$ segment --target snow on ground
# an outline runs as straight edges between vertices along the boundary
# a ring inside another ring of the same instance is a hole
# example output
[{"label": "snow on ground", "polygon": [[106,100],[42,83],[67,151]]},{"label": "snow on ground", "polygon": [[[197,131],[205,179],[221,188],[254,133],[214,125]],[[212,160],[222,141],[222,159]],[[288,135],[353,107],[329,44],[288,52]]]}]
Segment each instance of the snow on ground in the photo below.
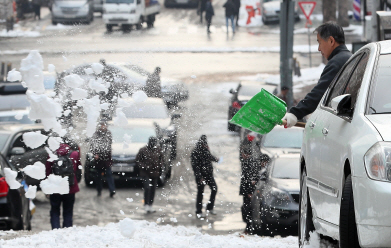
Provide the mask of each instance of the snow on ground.
[{"label": "snow on ground", "polygon": [[190,247],[194,248],[203,247],[213,248],[230,247],[236,247],[281,248],[290,248],[297,247],[297,237],[290,236],[285,238],[275,237],[270,237],[248,236],[240,237],[238,233],[234,234],[212,236],[207,234],[203,234],[194,227],[190,227],[166,225],[159,225],[155,223],[142,220],[133,220],[126,218],[117,223],[111,223],[103,227],[94,226],[80,227],[75,227],[50,231],[45,231],[29,236],[8,240],[0,240],[0,247],[5,248],[33,247],[46,248],[56,247],[60,248],[79,247],[89,247],[93,248],[104,247],[166,247],[185,248]]},{"label": "snow on ground", "polygon": [[1,30],[0,33],[0,37],[5,37],[9,38],[16,37],[38,37],[42,35],[40,33],[36,31],[30,31],[21,29],[23,28],[18,24],[14,24],[13,30],[8,31],[8,33],[6,29]]}]

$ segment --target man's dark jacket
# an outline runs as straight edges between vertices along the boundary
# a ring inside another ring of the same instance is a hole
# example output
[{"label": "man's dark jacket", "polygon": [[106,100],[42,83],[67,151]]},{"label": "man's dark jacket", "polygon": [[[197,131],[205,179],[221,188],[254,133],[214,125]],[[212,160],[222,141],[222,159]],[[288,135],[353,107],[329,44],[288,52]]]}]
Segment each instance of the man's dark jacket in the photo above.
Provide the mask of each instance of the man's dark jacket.
[{"label": "man's dark jacket", "polygon": [[143,176],[142,177],[146,176],[150,178],[156,178],[160,177],[163,160],[163,155],[160,149],[156,147],[150,148],[147,146],[141,148],[136,156],[136,162],[138,165],[140,169],[140,176]]},{"label": "man's dark jacket", "polygon": [[192,151],[191,156],[191,162],[197,183],[201,181],[201,178],[208,179],[212,177],[213,177],[213,167],[212,162],[218,162],[218,159],[214,156],[211,153],[207,144],[200,142],[196,145],[196,148]]},{"label": "man's dark jacket", "polygon": [[344,44],[342,44],[334,49],[328,58],[328,62],[323,71],[317,85],[305,96],[305,98],[298,103],[297,106],[291,108],[289,112],[295,115],[297,119],[301,119],[307,115],[313,113],[317,107],[319,103],[325,92],[334,78],[343,66],[351,56],[351,53]]},{"label": "man's dark jacket", "polygon": [[112,164],[112,135],[110,131],[108,130],[97,130],[94,134],[92,138],[92,140],[90,148],[90,152],[94,155],[99,155],[99,160],[95,161],[95,165],[97,169],[104,169],[110,167]]}]

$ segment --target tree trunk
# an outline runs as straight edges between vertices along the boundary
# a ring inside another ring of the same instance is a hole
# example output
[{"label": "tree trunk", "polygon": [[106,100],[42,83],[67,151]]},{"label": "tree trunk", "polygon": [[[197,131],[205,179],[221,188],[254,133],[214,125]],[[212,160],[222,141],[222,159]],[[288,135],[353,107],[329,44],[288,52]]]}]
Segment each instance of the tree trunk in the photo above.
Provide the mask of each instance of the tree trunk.
[{"label": "tree trunk", "polygon": [[343,27],[348,27],[349,25],[349,21],[348,12],[349,6],[351,3],[350,1],[344,0],[338,0],[338,24]]},{"label": "tree trunk", "polygon": [[[324,0],[322,1],[323,17],[323,23],[330,21],[336,21],[336,1],[338,0]],[[339,1],[343,1],[345,0],[341,0]],[[349,2],[348,0],[347,2]]]}]

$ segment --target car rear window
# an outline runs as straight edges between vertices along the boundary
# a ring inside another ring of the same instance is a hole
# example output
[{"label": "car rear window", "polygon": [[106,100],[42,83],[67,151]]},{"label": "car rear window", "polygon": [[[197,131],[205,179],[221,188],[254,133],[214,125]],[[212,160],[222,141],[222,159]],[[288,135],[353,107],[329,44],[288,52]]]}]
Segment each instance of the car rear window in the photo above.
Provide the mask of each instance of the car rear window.
[{"label": "car rear window", "polygon": [[269,148],[298,148],[300,149],[302,145],[303,134],[303,130],[301,129],[283,129],[277,128],[279,129],[274,129],[269,133],[264,136],[263,142],[263,146]]},{"label": "car rear window", "polygon": [[167,113],[166,106],[162,104],[163,105],[159,105],[145,104],[146,105],[140,104],[134,104],[129,107],[127,107],[123,108],[123,112],[127,118],[137,118],[158,119],[164,119],[169,118],[168,114]]},{"label": "car rear window", "polygon": [[108,128],[112,133],[114,143],[119,143],[128,142],[130,141],[126,140],[125,135],[131,136],[130,137],[131,143],[148,143],[149,137],[156,136],[156,132],[155,132],[154,128],[142,127],[120,127],[112,126]]},{"label": "car rear window", "polygon": [[298,179],[300,178],[299,165],[299,159],[285,158],[277,158],[273,167],[272,173],[272,177],[276,178],[287,179]]},{"label": "car rear window", "polygon": [[391,69],[390,71],[391,65],[391,54],[384,55],[380,55],[378,63],[378,73],[373,86],[373,94],[371,98],[369,106],[371,114],[382,114],[391,113],[391,100],[389,92],[390,87]]},{"label": "car rear window", "polygon": [[239,95],[248,96],[253,96],[257,94],[257,93],[261,91],[262,87],[260,86],[244,85],[242,85],[239,91]]}]

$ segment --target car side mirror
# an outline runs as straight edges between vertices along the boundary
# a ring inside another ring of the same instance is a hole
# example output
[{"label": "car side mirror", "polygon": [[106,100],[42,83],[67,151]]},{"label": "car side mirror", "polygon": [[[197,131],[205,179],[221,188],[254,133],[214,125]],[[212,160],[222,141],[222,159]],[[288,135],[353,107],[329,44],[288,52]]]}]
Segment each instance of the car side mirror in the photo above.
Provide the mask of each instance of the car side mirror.
[{"label": "car side mirror", "polygon": [[344,116],[349,117],[352,115],[351,102],[351,95],[349,94],[345,94],[336,97],[331,100],[331,107],[335,113],[339,116]]},{"label": "car side mirror", "polygon": [[10,155],[21,155],[25,153],[25,149],[22,147],[13,147],[10,153]]},{"label": "car side mirror", "polygon": [[171,116],[171,120],[172,120],[176,119],[181,118],[181,114],[174,114]]}]

